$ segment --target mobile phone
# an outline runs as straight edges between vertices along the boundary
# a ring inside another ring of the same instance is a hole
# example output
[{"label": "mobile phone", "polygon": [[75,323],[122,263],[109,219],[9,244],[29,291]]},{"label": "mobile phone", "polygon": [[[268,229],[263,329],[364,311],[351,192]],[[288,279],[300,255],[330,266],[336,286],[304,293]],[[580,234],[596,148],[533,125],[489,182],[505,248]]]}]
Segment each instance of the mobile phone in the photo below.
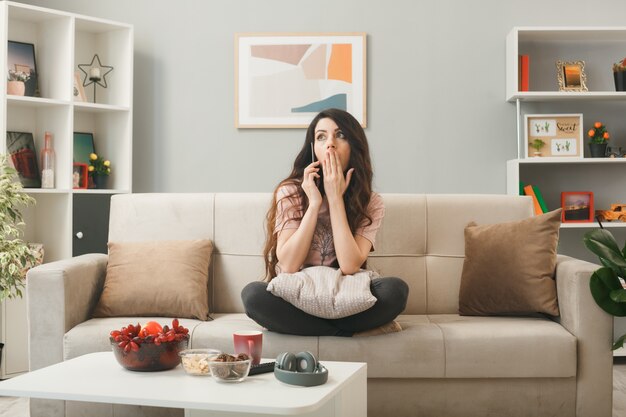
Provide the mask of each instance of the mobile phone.
[{"label": "mobile phone", "polygon": [[312,143],[310,143],[312,156],[312,163],[316,162],[315,161],[314,144]]}]

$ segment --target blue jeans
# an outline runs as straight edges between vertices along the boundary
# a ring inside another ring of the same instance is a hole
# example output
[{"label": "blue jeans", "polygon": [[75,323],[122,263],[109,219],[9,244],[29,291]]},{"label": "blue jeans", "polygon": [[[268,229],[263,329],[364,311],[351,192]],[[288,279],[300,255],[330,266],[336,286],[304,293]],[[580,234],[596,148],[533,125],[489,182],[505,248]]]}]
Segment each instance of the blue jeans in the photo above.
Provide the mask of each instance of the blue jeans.
[{"label": "blue jeans", "polygon": [[409,291],[407,284],[399,278],[391,277],[372,279],[370,286],[371,292],[378,301],[369,309],[357,314],[339,319],[325,319],[308,314],[281,298],[274,295],[267,290],[267,283],[259,281],[248,284],[242,291],[241,296],[247,315],[260,325],[271,331],[288,334],[307,336],[341,336],[350,337],[355,333],[379,327],[393,320],[405,309]]}]

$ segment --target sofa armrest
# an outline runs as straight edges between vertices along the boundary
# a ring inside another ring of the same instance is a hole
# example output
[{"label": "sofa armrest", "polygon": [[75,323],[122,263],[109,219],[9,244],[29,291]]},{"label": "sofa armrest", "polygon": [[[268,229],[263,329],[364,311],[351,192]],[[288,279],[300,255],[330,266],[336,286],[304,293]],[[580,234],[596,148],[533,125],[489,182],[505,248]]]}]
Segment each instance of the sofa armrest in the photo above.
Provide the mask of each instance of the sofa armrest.
[{"label": "sofa armrest", "polygon": [[576,416],[603,416],[610,417],[612,413],[612,395],[613,377],[612,373],[613,357],[611,348],[613,339],[613,317],[602,310],[596,303],[591,294],[589,286],[590,276],[600,267],[595,264],[565,256],[559,254],[557,262],[556,279],[560,317],[554,319],[558,322],[577,338],[577,385]]},{"label": "sofa armrest", "polygon": [[27,282],[26,286],[29,329],[29,364],[30,370],[34,370],[63,361],[63,339],[66,332],[76,325],[89,319],[95,305],[103,288],[108,256],[103,254],[88,254],[68,259],[44,264],[30,270],[27,275]]}]

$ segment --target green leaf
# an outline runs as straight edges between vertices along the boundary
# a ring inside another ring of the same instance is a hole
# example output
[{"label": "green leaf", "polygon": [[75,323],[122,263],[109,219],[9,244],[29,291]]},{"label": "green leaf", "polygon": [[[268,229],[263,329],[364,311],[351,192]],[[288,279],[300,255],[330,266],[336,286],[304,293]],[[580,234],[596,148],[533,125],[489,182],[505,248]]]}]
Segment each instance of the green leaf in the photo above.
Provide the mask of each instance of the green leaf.
[{"label": "green leaf", "polygon": [[612,350],[615,350],[623,347],[624,342],[626,341],[626,334],[623,334],[617,341],[616,340],[612,346]]},{"label": "green leaf", "polygon": [[623,268],[626,268],[626,260],[618,246],[616,241],[612,234],[607,229],[595,229],[586,233],[583,238],[583,242],[587,248],[599,257],[603,265],[607,266],[614,270],[616,273],[620,273]]},{"label": "green leaf", "polygon": [[626,302],[626,290],[622,288],[619,289],[615,290],[614,290],[610,292],[610,299],[618,303],[622,303]]},{"label": "green leaf", "polygon": [[603,310],[612,315],[621,317],[626,316],[626,303],[617,302],[611,299],[611,291],[623,290],[621,283],[616,273],[610,268],[603,267],[594,272],[590,279],[590,289],[593,297],[596,302]]}]

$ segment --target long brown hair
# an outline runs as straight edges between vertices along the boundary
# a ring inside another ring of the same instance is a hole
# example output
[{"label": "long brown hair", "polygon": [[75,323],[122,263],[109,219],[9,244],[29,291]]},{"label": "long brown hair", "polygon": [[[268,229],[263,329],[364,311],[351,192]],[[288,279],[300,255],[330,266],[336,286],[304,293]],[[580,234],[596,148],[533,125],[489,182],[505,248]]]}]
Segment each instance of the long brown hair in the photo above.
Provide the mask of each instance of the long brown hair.
[{"label": "long brown hair", "polygon": [[[266,217],[266,230],[267,236],[263,254],[265,260],[266,278],[267,282],[276,276],[276,268],[278,261],[276,253],[277,245],[277,233],[274,233],[278,205],[277,196],[278,189],[284,185],[291,184],[296,185],[296,191],[292,194],[282,198],[296,199],[301,205],[295,220],[301,220],[308,207],[308,199],[301,186],[304,170],[312,162],[311,145],[315,139],[315,128],[321,119],[328,118],[333,120],[346,137],[350,146],[350,156],[348,164],[344,169],[354,168],[350,183],[343,196],[349,226],[352,233],[359,227],[371,224],[372,220],[366,211],[369,203],[372,191],[372,179],[373,175],[368,142],[365,134],[359,122],[348,112],[337,109],[328,109],[319,113],[312,121],[307,130],[304,143],[294,162],[292,170],[289,176],[280,182],[274,191],[271,206]],[[320,169],[319,189],[324,197],[323,173]]]}]

